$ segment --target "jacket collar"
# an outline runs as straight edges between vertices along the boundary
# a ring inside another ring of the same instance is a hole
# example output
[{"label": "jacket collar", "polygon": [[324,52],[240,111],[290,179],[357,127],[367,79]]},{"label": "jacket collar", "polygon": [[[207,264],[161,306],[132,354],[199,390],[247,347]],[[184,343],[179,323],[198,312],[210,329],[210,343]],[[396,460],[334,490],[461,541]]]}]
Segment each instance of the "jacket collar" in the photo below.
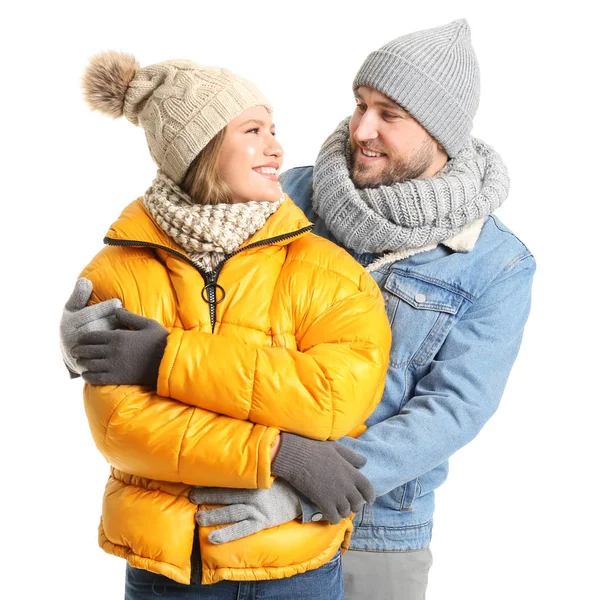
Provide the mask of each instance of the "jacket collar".
[{"label": "jacket collar", "polygon": [[[441,242],[441,244],[456,252],[462,252],[464,253],[472,251],[477,242],[484,224],[485,218],[481,218],[467,225],[455,236]],[[366,267],[367,271],[372,272],[387,264],[393,263],[413,255],[429,251],[437,247],[436,243],[419,248],[391,252],[382,256],[370,264]]]},{"label": "jacket collar", "polygon": [[[164,248],[186,256],[186,252],[177,244],[159,227],[143,204],[141,196],[126,207],[122,212],[119,218],[112,224],[105,237],[106,244],[111,240],[130,242],[137,242],[141,245],[148,245]],[[285,194],[285,200],[276,212],[270,217],[262,228],[240,246],[242,248],[256,242],[261,242],[265,240],[273,240],[269,243],[280,245],[288,244],[293,238],[276,239],[312,226],[310,222],[289,197]]]},{"label": "jacket collar", "polygon": [[481,218],[465,226],[457,235],[442,242],[442,244],[457,252],[469,252],[473,249],[480,235],[485,219]]}]

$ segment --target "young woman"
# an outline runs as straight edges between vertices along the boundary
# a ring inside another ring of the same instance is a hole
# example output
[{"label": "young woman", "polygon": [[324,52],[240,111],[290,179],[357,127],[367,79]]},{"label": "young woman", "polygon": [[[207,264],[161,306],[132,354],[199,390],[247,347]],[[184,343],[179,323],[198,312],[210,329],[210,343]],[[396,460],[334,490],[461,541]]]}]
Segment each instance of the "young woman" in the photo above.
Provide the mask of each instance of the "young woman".
[{"label": "young woman", "polygon": [[[126,599],[158,597],[199,598],[235,597],[240,582],[252,581],[252,593],[261,598],[340,598],[340,547],[346,548],[352,525],[348,515],[372,497],[371,485],[353,468],[356,458],[331,441],[358,430],[380,399],[383,390],[391,336],[380,293],[370,276],[344,251],[311,233],[312,224],[281,190],[277,179],[284,153],[275,137],[270,104],[252,84],[223,69],[203,67],[189,61],[170,61],[141,68],[132,56],[109,52],[93,58],[83,80],[88,104],[114,117],[123,115],[145,130],[150,152],[160,171],[143,197],[131,203],[107,232],[105,246],[84,270],[73,297],[92,287],[90,305],[119,298],[124,308],[113,311],[117,329],[67,335],[68,327],[81,327],[85,308],[72,300],[61,324],[67,365],[85,378],[84,401],[95,443],[112,467],[103,502],[99,541],[105,551],[128,559]],[[351,469],[351,487],[326,506],[331,522],[300,523],[296,509],[284,524],[224,543],[217,526],[195,526],[198,505],[190,501],[193,486],[292,490],[290,484],[321,505],[313,472],[314,452],[332,452],[336,467]]]}]

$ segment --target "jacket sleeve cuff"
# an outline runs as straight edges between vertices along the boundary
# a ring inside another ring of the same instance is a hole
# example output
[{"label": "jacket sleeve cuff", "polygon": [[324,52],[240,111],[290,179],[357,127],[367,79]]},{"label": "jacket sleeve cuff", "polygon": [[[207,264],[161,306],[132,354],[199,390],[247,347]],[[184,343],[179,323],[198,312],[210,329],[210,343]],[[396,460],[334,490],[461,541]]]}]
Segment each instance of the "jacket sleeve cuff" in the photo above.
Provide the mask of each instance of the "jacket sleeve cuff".
[{"label": "jacket sleeve cuff", "polygon": [[299,493],[298,496],[301,508],[301,522],[304,523],[317,522],[325,519],[322,511],[305,496]]},{"label": "jacket sleeve cuff", "polygon": [[173,329],[167,338],[163,356],[159,366],[156,384],[157,394],[166,397],[173,397],[170,389],[172,373],[175,361],[179,351],[184,331],[179,329]]},{"label": "jacket sleeve cuff", "polygon": [[263,429],[264,432],[259,442],[259,447],[257,469],[257,480],[256,487],[260,489],[265,489],[270,488],[275,479],[274,475],[271,472],[271,450],[280,431],[274,428],[255,425],[256,429]]}]

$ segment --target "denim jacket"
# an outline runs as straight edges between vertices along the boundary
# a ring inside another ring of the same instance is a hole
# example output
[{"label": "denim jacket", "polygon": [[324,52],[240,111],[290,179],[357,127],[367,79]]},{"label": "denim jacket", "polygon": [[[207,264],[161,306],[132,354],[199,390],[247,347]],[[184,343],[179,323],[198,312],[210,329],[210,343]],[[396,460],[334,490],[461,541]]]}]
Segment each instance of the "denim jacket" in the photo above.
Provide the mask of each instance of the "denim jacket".
[{"label": "denim jacket", "polygon": [[[404,551],[424,548],[430,544],[434,506],[434,490],[444,482],[448,473],[448,458],[475,437],[497,408],[519,348],[530,307],[531,287],[536,263],[525,245],[494,216],[488,216],[485,221],[475,246],[470,252],[456,252],[442,244],[431,250],[383,265],[371,274],[382,290],[392,329],[393,341],[384,397],[367,422],[368,430],[357,439],[345,437],[339,441],[368,459],[361,471],[373,483],[377,496],[374,504],[365,506],[355,518],[351,549],[375,551]],[[290,169],[281,178],[283,189],[315,224],[315,233],[338,243],[312,208],[312,167]],[[303,499],[304,521],[322,519],[318,509]],[[347,249],[365,267],[377,257],[371,255],[359,255]]]}]

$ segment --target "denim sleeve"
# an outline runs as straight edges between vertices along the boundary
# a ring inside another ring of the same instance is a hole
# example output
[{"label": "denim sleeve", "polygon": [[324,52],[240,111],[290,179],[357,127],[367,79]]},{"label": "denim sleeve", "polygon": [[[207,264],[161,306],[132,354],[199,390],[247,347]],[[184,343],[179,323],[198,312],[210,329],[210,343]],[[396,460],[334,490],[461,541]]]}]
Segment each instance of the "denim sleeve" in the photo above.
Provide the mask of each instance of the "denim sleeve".
[{"label": "denim sleeve", "polygon": [[313,167],[310,166],[306,167],[297,167],[289,170],[279,176],[279,181],[284,191],[303,212],[310,221],[315,222],[315,217],[312,202],[313,193],[312,178]]},{"label": "denim sleeve", "polygon": [[306,497],[302,494],[298,494],[301,508],[302,511],[301,520],[302,523],[316,522],[321,520],[325,520],[324,516],[321,510]]},{"label": "denim sleeve", "polygon": [[535,261],[529,254],[511,264],[466,311],[450,332],[434,359],[428,372],[417,384],[413,394],[399,414],[370,427],[358,439],[342,438],[339,442],[366,457],[368,462],[360,471],[373,483],[378,497],[440,465],[459,449],[473,439],[497,408],[521,343],[524,328],[530,309],[532,279],[535,271]]}]

